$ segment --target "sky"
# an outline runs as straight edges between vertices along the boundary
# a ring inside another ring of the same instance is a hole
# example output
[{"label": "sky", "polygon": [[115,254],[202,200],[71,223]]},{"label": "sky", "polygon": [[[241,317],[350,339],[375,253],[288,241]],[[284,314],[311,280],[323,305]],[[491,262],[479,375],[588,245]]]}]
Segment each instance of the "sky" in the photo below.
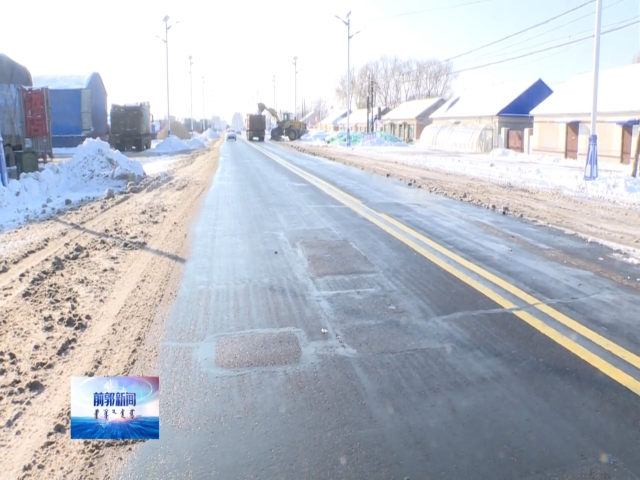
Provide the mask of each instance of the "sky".
[{"label": "sky", "polygon": [[[327,0],[297,3],[295,8],[260,0],[237,2],[142,0],[114,0],[101,4],[77,0],[37,2],[37,15],[30,15],[28,33],[25,29],[24,7],[17,1],[3,6],[3,26],[0,30],[1,51],[28,68],[33,75],[99,72],[105,84],[110,103],[150,101],[155,118],[167,116],[167,81],[164,16],[169,15],[169,103],[171,116],[203,118],[218,114],[229,121],[234,112],[253,113],[258,101],[285,111],[322,97],[338,107],[333,97],[337,80],[347,69],[347,27],[334,16],[344,17],[351,10],[351,33],[360,32],[351,39],[350,57],[353,68],[386,54],[407,58],[445,60],[517,32],[588,1],[584,0],[417,0]],[[473,86],[541,78],[553,87],[574,75],[593,69],[593,38],[583,42],[504,63],[460,73],[454,85],[457,92]],[[573,13],[488,48],[453,60],[454,71],[514,57],[594,34],[596,1]],[[604,69],[629,64],[640,49],[640,24],[602,36],[600,66]],[[640,0],[603,0],[602,30],[640,19]],[[191,81],[188,56],[193,56]],[[297,57],[297,76],[292,58]]]}]

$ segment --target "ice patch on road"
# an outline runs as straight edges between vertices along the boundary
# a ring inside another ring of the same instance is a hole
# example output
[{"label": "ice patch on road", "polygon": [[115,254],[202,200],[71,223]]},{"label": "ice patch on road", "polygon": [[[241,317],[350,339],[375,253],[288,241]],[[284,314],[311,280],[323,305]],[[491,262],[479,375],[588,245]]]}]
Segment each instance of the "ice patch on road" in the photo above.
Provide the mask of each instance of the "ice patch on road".
[{"label": "ice patch on road", "polygon": [[111,149],[108,143],[95,139],[87,139],[79,146],[71,159],[57,164],[47,164],[41,171],[21,174],[20,180],[11,180],[7,187],[0,186],[0,227],[10,228],[31,220],[48,217],[58,209],[85,199],[102,196],[107,188],[111,188],[115,191],[123,191],[129,181],[139,182],[146,175],[141,164],[128,158],[119,152]]}]

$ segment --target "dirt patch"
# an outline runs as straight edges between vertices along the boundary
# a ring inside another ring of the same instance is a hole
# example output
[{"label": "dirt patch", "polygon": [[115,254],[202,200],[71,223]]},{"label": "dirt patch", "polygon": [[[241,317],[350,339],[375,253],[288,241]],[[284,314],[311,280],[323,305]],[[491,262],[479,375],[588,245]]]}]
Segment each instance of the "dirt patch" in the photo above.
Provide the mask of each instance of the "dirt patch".
[{"label": "dirt patch", "polygon": [[[107,453],[116,459],[135,442],[73,441],[69,439],[69,407],[70,376],[143,374],[154,375],[159,325],[150,331],[154,319],[162,319],[168,305],[176,294],[182,266],[186,257],[185,237],[201,196],[207,189],[218,164],[220,140],[214,146],[194,154],[169,172],[152,177],[123,194],[74,207],[54,219],[31,225],[0,235],[4,263],[0,264],[0,329],[0,462],[9,478],[94,478]],[[135,363],[140,356],[145,361]]]},{"label": "dirt patch", "polygon": [[366,156],[326,148],[288,143],[283,145],[301,152],[327,159],[399,180],[410,186],[422,189],[457,200],[475,204],[504,215],[514,215],[540,225],[552,226],[573,234],[603,242],[616,244],[636,253],[640,253],[640,208],[636,206],[622,205],[602,200],[572,197],[556,192],[499,184],[486,179],[460,175],[427,168],[405,165],[371,153]]}]

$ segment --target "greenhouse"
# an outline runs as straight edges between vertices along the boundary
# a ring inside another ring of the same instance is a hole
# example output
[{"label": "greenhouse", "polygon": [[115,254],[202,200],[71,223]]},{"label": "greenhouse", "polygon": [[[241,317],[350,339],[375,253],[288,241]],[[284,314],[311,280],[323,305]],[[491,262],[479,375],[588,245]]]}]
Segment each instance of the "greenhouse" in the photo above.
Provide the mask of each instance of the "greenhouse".
[{"label": "greenhouse", "polygon": [[493,147],[493,129],[489,126],[481,125],[430,125],[424,128],[420,137],[420,144],[423,146],[445,150],[452,150],[473,153],[487,153],[491,151]]}]

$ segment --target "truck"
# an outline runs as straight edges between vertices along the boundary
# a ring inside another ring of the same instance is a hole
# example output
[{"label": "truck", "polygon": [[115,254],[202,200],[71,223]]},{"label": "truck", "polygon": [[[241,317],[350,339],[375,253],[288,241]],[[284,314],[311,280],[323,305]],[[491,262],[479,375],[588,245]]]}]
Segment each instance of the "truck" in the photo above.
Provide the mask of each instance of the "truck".
[{"label": "truck", "polygon": [[153,121],[150,111],[150,105],[147,101],[137,103],[121,105],[112,104],[110,112],[110,118],[111,124],[109,136],[109,142],[112,148],[122,151],[126,151],[134,149],[140,151],[151,148],[152,132],[151,125]]},{"label": "truck", "polygon": [[247,114],[245,123],[246,131],[246,136],[249,141],[253,141],[254,138],[258,138],[258,142],[263,142],[265,137],[266,129],[266,117],[261,114]]},{"label": "truck", "polygon": [[53,158],[53,153],[51,133],[51,111],[48,88],[35,88],[9,84],[0,84],[0,130],[3,141],[1,147],[3,151],[9,177],[17,180],[22,172],[27,173],[39,170],[39,160],[46,162],[49,158]]},{"label": "truck", "polygon": [[264,103],[259,103],[258,108],[259,114],[266,110],[275,119],[277,123],[276,127],[271,130],[271,140],[279,141],[285,135],[290,141],[294,141],[305,135],[308,131],[306,123],[298,120],[295,120],[293,115],[289,112],[283,112],[281,119],[274,108],[267,107]]}]

